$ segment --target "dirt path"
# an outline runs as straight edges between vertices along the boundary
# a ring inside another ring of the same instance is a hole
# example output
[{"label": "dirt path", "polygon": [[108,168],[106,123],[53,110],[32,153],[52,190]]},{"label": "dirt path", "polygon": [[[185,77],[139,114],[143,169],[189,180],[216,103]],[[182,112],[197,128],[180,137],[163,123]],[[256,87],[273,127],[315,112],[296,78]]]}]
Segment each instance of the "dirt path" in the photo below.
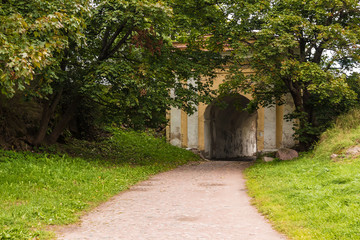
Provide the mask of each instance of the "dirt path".
[{"label": "dirt path", "polygon": [[65,227],[58,233],[59,239],[114,239],[137,240],[226,240],[277,240],[286,238],[272,229],[270,225],[249,203],[250,199],[247,195],[241,171],[250,164],[245,162],[209,161],[194,165],[183,166],[172,171],[156,175],[150,179],[134,186],[129,190],[121,193],[82,218],[82,223],[78,226]]}]

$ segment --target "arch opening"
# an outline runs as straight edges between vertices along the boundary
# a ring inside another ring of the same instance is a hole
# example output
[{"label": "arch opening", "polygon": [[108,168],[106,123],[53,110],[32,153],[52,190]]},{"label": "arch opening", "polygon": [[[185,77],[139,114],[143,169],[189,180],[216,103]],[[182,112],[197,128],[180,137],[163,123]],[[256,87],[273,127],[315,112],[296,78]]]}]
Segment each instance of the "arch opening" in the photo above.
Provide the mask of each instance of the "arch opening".
[{"label": "arch opening", "polygon": [[204,126],[204,133],[205,147],[204,156],[210,159],[233,159],[247,157],[251,157],[255,155],[257,151],[256,128],[257,130],[257,112],[251,113],[243,110],[251,100],[239,94],[235,95],[225,97],[220,100],[216,100],[206,108],[204,117],[205,121]]}]

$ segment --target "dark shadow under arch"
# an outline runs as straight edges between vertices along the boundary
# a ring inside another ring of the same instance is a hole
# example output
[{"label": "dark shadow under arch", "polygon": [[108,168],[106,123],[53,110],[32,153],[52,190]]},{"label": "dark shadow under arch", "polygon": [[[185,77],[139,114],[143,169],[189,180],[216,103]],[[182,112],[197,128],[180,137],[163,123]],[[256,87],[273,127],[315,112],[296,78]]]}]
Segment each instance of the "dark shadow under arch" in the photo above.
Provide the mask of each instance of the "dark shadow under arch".
[{"label": "dark shadow under arch", "polygon": [[221,98],[221,100],[216,100],[206,108],[204,116],[205,123],[204,124],[204,134],[205,148],[204,155],[209,159],[231,159],[254,156],[257,150],[256,132],[257,126],[257,112],[251,113],[243,110],[251,100],[239,94],[234,94],[234,95]]}]

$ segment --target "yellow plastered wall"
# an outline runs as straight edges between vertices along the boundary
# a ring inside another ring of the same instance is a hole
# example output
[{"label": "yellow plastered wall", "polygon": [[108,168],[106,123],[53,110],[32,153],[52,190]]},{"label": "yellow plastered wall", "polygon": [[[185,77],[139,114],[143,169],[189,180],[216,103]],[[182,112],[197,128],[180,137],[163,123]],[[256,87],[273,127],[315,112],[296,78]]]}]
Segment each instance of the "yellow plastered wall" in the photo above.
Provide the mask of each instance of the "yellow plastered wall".
[{"label": "yellow plastered wall", "polygon": [[188,147],[188,118],[187,114],[183,111],[181,111],[181,146],[184,148]]},{"label": "yellow plastered wall", "polygon": [[279,106],[277,104],[276,109],[276,148],[281,148],[282,144],[283,130],[283,125],[284,107],[283,105]]},{"label": "yellow plastered wall", "polygon": [[[209,106],[201,102],[198,107],[198,148],[201,152],[205,150],[204,127],[204,116],[205,110]],[[265,113],[264,108],[260,107],[257,112],[258,113],[257,122],[257,151],[264,151],[264,132],[267,129],[264,129]],[[276,141],[276,147],[279,148],[282,146],[283,118],[284,112],[284,106],[276,106],[276,136],[274,136]],[[188,147],[188,117],[186,113],[182,111],[181,114],[181,146],[185,148]],[[214,80],[214,85],[213,83],[212,89],[217,89],[221,83],[225,81],[227,72],[219,72]],[[167,131],[167,139],[170,140],[170,122],[166,129]],[[251,100],[252,99],[251,95],[247,94],[241,94]],[[253,72],[249,69],[245,69],[244,72],[249,74]],[[170,110],[167,115],[167,118],[170,119]],[[203,81],[207,81],[204,78]]]},{"label": "yellow plastered wall", "polygon": [[[200,103],[198,107],[198,128],[199,126],[198,135],[198,148],[201,152],[205,150],[204,127],[204,120],[205,122],[204,115],[205,111],[208,105],[204,104],[205,103]],[[257,151],[262,151],[264,148],[264,110],[265,109],[261,108],[258,110],[257,129]],[[221,72],[223,73],[218,73],[217,77],[214,79],[214,83],[212,89],[216,89],[218,88],[220,84],[224,82],[226,78],[226,72]],[[241,94],[251,100],[252,99],[251,95],[247,94]],[[244,71],[249,74],[253,72],[249,69],[245,69]]]}]

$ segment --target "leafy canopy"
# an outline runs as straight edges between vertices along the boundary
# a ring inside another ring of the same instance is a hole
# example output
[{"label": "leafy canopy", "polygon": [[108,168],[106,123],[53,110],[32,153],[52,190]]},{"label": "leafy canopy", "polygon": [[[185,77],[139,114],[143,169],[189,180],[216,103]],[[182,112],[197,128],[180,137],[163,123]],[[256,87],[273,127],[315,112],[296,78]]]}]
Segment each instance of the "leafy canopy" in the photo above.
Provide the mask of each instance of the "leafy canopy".
[{"label": "leafy canopy", "polygon": [[83,38],[82,29],[85,27],[84,18],[89,12],[89,1],[85,0],[53,1],[43,1],[39,0],[29,1],[25,1],[3,0],[0,9],[0,87],[1,93],[6,95],[11,96],[18,90],[24,91],[31,81],[37,81],[32,85],[39,90],[45,90],[45,94],[52,91],[48,84],[57,79],[57,77],[54,71],[61,60],[64,50],[67,49],[70,40],[79,42]]},{"label": "leafy canopy", "polygon": [[[73,118],[77,126],[72,129],[82,128],[84,133],[97,122],[113,122],[137,128],[154,127],[166,122],[165,113],[169,106],[180,107],[191,113],[199,101],[209,100],[211,79],[214,75],[214,69],[220,67],[223,61],[219,53],[212,51],[203,51],[197,39],[210,28],[192,13],[193,7],[207,2],[197,1],[189,1],[183,5],[184,1],[178,0],[116,0],[24,1],[2,0],[0,12],[0,89],[8,98],[16,94],[22,99],[38,104],[42,113],[40,119],[31,119],[40,125],[28,128],[33,136],[25,138],[33,145],[55,142]],[[174,41],[186,41],[190,43],[188,49],[179,49],[173,46]],[[200,81],[200,76],[207,77],[209,81]],[[172,88],[175,95],[169,95]],[[192,33],[197,33],[195,38]]]},{"label": "leafy canopy", "polygon": [[[348,82],[348,76],[359,66],[360,54],[360,3],[355,0],[303,0],[257,1],[250,0],[240,1],[228,0],[230,1],[222,1],[223,11],[225,18],[214,27],[214,40],[221,38],[233,49],[230,81],[222,86],[221,93],[225,94],[230,91],[239,90],[247,93],[251,93],[254,99],[251,104],[252,107],[282,104],[285,95],[290,94],[296,107],[295,112],[290,117],[299,119],[298,137],[302,146],[309,146],[332,118],[356,103],[357,95]],[[239,70],[249,66],[255,70],[254,74],[246,75]]]}]

